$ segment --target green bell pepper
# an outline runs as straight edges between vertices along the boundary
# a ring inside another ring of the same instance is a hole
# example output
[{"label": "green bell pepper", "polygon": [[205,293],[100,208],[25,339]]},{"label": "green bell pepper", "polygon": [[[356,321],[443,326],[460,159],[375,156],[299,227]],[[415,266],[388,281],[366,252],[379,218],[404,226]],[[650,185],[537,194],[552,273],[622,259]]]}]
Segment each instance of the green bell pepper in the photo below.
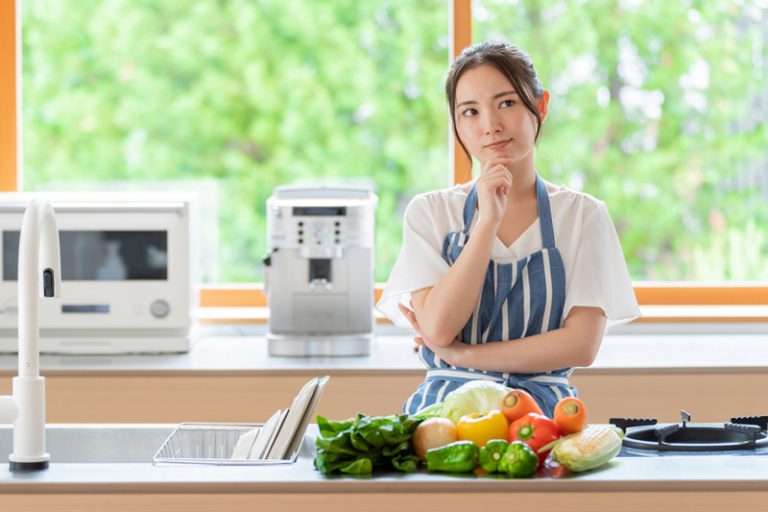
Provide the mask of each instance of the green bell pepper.
[{"label": "green bell pepper", "polygon": [[479,451],[479,463],[482,468],[489,473],[493,473],[498,472],[498,465],[509,444],[507,441],[499,439],[495,439],[487,442]]},{"label": "green bell pepper", "polygon": [[456,473],[464,473],[473,471],[476,467],[478,462],[478,448],[472,441],[457,441],[440,447],[431,449],[426,452],[426,463],[428,471],[438,471]]},{"label": "green bell pepper", "polygon": [[512,477],[525,477],[533,475],[538,467],[539,459],[535,452],[526,444],[521,441],[513,441],[506,449],[498,465],[498,470]]}]

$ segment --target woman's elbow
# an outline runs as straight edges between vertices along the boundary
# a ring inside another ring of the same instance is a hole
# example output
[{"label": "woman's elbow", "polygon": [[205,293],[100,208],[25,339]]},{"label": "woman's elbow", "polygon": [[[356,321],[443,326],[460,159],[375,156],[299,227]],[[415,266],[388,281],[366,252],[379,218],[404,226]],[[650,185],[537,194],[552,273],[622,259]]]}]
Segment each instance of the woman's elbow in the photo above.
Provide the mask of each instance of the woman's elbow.
[{"label": "woman's elbow", "polygon": [[574,366],[579,367],[591,367],[594,362],[596,358],[596,354],[590,353],[586,353],[584,354],[580,354]]},{"label": "woman's elbow", "polygon": [[576,357],[578,363],[574,366],[585,367],[592,366],[596,359],[598,354],[601,343],[601,338],[596,340],[591,340],[580,349]]},{"label": "woman's elbow", "polygon": [[427,341],[430,344],[440,347],[446,347],[450,345],[455,339],[455,335],[438,329],[432,329],[428,330],[425,330],[422,332],[423,336]]},{"label": "woman's elbow", "polygon": [[570,346],[574,349],[573,356],[575,362],[574,366],[587,367],[592,365],[596,359],[605,333],[606,319],[605,312],[599,308],[585,307],[575,307],[566,320],[566,328],[570,330],[569,338],[576,342]]}]

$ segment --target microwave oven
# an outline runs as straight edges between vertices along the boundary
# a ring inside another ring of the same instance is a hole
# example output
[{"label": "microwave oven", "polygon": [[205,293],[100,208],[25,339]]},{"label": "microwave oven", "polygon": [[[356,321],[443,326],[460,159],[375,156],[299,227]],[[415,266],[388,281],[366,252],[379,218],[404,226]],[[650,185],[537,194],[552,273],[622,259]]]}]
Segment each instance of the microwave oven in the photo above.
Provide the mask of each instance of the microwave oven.
[{"label": "microwave oven", "polygon": [[62,280],[60,297],[39,302],[40,352],[51,353],[103,354],[184,352],[189,350],[195,302],[193,295],[191,227],[190,219],[192,198],[187,196],[145,199],[146,195],[53,193],[48,194],[0,193],[0,352],[17,352],[17,287],[18,251],[21,223],[26,206],[33,197],[44,196],[52,203],[59,232]]}]

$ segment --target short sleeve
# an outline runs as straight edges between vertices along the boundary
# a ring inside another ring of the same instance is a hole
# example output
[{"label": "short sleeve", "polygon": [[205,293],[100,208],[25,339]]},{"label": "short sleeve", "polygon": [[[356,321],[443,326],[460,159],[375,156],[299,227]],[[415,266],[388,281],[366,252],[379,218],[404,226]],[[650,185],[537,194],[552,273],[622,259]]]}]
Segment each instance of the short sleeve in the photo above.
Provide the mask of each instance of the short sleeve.
[{"label": "short sleeve", "polygon": [[604,203],[600,203],[595,209],[586,216],[578,246],[574,265],[566,284],[566,297],[563,318],[567,317],[573,307],[579,306],[596,307],[601,308],[606,314],[608,328],[628,322],[640,316],[640,312],[620,243],[616,230]]},{"label": "short sleeve", "polygon": [[411,292],[432,286],[440,280],[449,270],[449,265],[441,256],[442,243],[446,233],[439,233],[434,221],[434,215],[425,196],[419,195],[410,202],[405,210],[403,222],[403,237],[401,249],[376,308],[398,326],[409,327],[408,320],[399,312],[398,303],[409,304]]}]

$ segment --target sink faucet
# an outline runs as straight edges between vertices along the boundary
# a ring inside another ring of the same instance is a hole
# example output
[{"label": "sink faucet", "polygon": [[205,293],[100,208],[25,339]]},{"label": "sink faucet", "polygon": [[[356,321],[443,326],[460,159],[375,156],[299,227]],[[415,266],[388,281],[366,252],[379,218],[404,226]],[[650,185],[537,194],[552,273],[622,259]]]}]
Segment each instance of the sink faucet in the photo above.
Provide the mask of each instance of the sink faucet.
[{"label": "sink faucet", "polygon": [[13,378],[13,395],[0,397],[0,423],[14,423],[13,451],[10,456],[10,471],[25,471],[47,469],[51,455],[46,453],[45,438],[45,379],[39,375],[38,322],[38,302],[40,297],[57,297],[61,288],[59,235],[53,208],[47,200],[38,198],[31,201],[24,214],[20,236],[18,266],[18,376]]}]

